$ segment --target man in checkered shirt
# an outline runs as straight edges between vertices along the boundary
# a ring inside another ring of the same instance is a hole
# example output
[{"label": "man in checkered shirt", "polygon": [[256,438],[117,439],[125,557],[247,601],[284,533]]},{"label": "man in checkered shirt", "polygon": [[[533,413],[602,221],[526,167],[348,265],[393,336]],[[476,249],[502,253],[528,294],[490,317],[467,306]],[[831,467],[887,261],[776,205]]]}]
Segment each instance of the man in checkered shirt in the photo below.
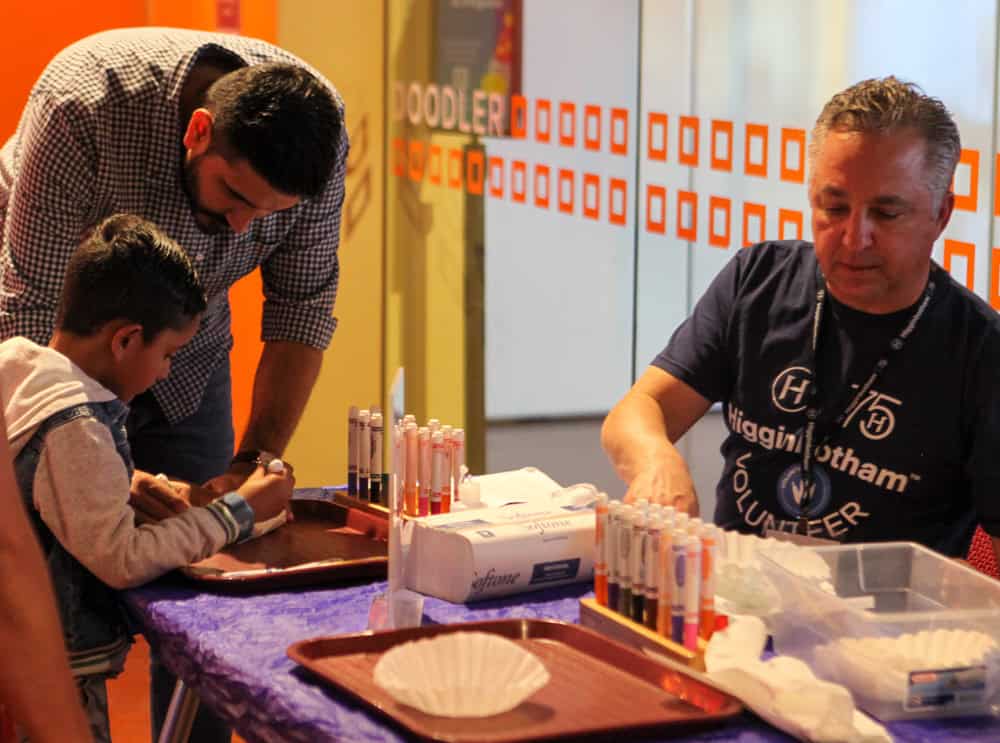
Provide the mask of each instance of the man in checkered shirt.
[{"label": "man in checkered shirt", "polygon": [[[156,223],[191,255],[210,300],[200,332],[174,358],[170,376],[133,401],[127,427],[138,472],[132,486],[136,508],[160,517],[187,506],[150,473],[163,472],[220,494],[235,489],[253,469],[258,453],[283,453],[310,394],[336,324],[332,314],[338,279],[338,246],[348,140],[343,123],[343,103],[332,85],[300,59],[270,44],[237,36],[172,29],[140,28],[99,33],[69,46],[52,60],[32,90],[17,130],[0,152],[0,340],[20,334],[45,345],[50,338],[65,267],[80,238],[95,224],[115,212],[134,212]],[[232,343],[228,288],[259,266],[263,280],[262,357],[256,371],[250,423],[234,458],[229,353]],[[162,679],[154,692],[154,718],[162,719],[171,686]],[[197,725],[192,741],[229,739],[221,730],[200,736]],[[213,493],[194,487],[191,497],[204,499]]]}]

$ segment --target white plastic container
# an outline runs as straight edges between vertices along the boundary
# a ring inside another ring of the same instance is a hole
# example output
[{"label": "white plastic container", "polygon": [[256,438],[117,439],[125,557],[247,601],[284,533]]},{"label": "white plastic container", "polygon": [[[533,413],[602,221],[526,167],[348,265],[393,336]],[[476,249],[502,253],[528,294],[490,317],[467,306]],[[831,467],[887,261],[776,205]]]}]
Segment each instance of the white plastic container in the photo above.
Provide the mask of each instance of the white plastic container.
[{"label": "white plastic container", "polygon": [[782,597],[781,609],[769,618],[776,652],[804,659],[819,676],[849,687],[858,706],[882,720],[917,719],[980,714],[1000,715],[1000,583],[916,543],[894,542],[812,548],[830,567],[832,587],[797,576],[766,554],[761,556],[762,569]]}]

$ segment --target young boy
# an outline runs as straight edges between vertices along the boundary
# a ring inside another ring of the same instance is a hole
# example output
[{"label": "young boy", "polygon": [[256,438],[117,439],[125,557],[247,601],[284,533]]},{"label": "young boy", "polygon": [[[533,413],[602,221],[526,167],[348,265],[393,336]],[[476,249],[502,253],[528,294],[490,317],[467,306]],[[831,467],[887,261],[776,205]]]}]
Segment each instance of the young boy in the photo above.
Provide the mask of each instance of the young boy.
[{"label": "young boy", "polygon": [[46,556],[58,602],[72,667],[96,741],[110,740],[105,680],[120,673],[131,639],[126,618],[115,591],[142,584],[174,568],[204,558],[250,534],[255,523],[278,515],[287,505],[294,481],[289,474],[258,471],[236,492],[161,522],[138,526],[128,500],[133,467],[124,425],[129,400],[169,374],[171,357],[195,335],[207,303],[204,292],[185,253],[152,224],[132,215],[116,215],[102,222],[77,250],[67,268],[54,334],[47,349],[20,337],[0,343],[0,389],[18,484]]}]

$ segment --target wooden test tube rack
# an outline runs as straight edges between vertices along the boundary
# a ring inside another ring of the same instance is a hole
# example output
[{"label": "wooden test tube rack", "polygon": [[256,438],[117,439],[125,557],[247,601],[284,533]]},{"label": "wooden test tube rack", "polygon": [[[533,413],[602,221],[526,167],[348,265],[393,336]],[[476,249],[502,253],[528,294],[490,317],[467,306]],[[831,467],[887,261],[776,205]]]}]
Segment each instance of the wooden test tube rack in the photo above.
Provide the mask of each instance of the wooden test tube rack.
[{"label": "wooden test tube rack", "polygon": [[706,641],[699,636],[697,650],[693,651],[626,617],[616,611],[601,605],[594,599],[580,599],[580,624],[613,639],[640,650],[647,649],[656,653],[661,653],[695,670],[703,671]]}]

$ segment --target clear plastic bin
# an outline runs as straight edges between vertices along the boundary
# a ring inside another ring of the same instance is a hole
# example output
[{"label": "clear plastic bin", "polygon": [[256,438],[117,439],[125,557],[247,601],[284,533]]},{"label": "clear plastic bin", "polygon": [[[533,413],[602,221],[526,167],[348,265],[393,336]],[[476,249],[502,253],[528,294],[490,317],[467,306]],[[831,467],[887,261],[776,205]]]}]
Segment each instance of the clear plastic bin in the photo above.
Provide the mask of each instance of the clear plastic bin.
[{"label": "clear plastic bin", "polygon": [[830,567],[830,581],[805,581],[765,554],[761,557],[762,569],[781,594],[781,608],[769,619],[776,652],[801,658],[820,676],[850,688],[858,706],[882,720],[913,719],[980,714],[1000,715],[1000,582],[915,543],[893,542],[812,548]]}]

